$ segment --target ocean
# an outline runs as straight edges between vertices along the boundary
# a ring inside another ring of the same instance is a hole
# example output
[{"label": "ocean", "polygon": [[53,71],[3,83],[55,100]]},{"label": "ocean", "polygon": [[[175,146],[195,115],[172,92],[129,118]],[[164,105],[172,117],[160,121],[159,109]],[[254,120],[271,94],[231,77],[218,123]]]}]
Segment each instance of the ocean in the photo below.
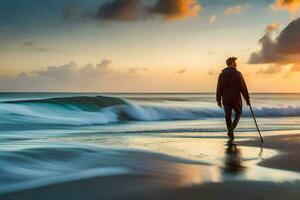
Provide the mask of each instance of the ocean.
[{"label": "ocean", "polygon": [[[275,150],[250,147],[239,147],[243,154],[239,156],[240,162],[245,162],[240,170],[234,169],[235,174],[228,175],[226,171],[227,153],[226,139],[226,130],[223,110],[216,105],[215,94],[210,93],[188,94],[137,94],[80,93],[0,93],[0,194],[39,187],[52,184],[93,177],[110,177],[126,174],[155,174],[163,170],[152,161],[164,161],[196,165],[199,169],[190,169],[202,173],[197,175],[185,174],[182,170],[172,169],[169,176],[185,177],[184,182],[171,180],[173,184],[184,185],[211,182],[221,182],[231,180],[253,180],[288,181],[300,178],[298,173],[267,169],[254,165],[261,160],[278,154]],[[300,129],[300,94],[251,94],[251,102],[263,136],[298,133]],[[244,103],[244,108],[241,120],[236,131],[236,136],[240,141],[258,137],[253,119],[248,107]]]}]

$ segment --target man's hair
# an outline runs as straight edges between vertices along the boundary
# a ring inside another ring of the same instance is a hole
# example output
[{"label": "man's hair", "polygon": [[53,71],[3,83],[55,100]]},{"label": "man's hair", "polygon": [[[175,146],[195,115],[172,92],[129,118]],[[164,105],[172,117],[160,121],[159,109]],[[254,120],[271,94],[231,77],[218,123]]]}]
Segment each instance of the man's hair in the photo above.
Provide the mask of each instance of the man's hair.
[{"label": "man's hair", "polygon": [[231,66],[233,62],[234,62],[238,59],[235,57],[231,57],[227,59],[226,62],[227,66]]}]

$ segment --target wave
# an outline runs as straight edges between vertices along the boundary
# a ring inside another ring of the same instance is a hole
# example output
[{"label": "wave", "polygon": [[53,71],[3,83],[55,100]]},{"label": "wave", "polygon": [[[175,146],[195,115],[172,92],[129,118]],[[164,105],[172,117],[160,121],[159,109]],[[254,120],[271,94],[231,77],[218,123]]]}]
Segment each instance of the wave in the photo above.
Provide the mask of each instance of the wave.
[{"label": "wave", "polygon": [[126,104],[126,101],[120,98],[104,96],[89,97],[87,96],[78,96],[80,97],[75,97],[55,98],[43,99],[31,100],[9,101],[3,103],[13,104],[34,105],[32,104],[39,105],[43,105],[41,104],[47,105],[58,106],[66,108],[73,109],[77,108],[84,111],[96,111],[102,108],[111,106],[118,105]]},{"label": "wave", "polygon": [[28,149],[27,148],[11,151],[4,151],[0,152],[0,158],[1,162],[0,171],[0,184],[1,182],[0,194],[10,192],[44,186],[59,183],[83,179],[98,177],[112,176],[133,174],[127,165],[122,164],[122,161],[115,155],[122,155],[127,156],[128,152],[124,151],[114,150],[102,148],[97,148],[86,146],[69,146],[65,144],[63,146],[59,145],[53,146],[35,147]]},{"label": "wave", "polygon": [[[166,102],[152,103],[154,104],[131,101],[116,97],[101,96],[91,97],[81,96],[79,97],[70,97],[32,100],[9,101],[0,103],[0,124],[20,124],[24,123],[29,124],[53,124],[76,125],[85,125],[119,123],[129,121],[159,121],[163,120],[167,121],[176,120],[196,120],[210,118],[219,118],[224,116],[223,110],[217,107],[214,103],[196,102],[190,102],[174,104]],[[281,117],[300,116],[300,106],[258,106],[254,108],[255,112],[258,117]],[[245,108],[243,115],[245,117],[251,117],[250,110]]]},{"label": "wave", "polygon": [[[139,175],[152,176],[158,173],[164,172],[164,174],[168,173],[169,177],[178,176],[178,173],[169,170],[172,163],[205,165],[208,166],[208,164],[201,161],[148,151],[135,149],[113,148],[102,147],[91,145],[59,143],[53,144],[49,143],[33,144],[29,147],[25,145],[20,148],[13,149],[8,149],[0,151],[0,159],[1,163],[0,168],[0,196],[6,193],[35,188],[61,183],[100,177],[111,177],[123,175]],[[163,162],[165,163],[158,168],[157,163]]]}]

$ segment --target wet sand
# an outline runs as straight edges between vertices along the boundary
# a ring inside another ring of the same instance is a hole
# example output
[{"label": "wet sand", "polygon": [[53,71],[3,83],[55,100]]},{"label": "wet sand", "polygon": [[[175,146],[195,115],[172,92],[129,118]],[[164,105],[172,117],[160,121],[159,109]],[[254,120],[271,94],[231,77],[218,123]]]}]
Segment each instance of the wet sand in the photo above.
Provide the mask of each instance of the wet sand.
[{"label": "wet sand", "polygon": [[18,200],[22,199],[39,200],[41,199],[46,200],[64,200],[68,199],[77,200],[86,199],[84,200],[115,199],[124,199],[133,200],[144,199],[148,200],[184,199],[198,199],[202,198],[209,199],[265,199],[280,200],[284,199],[291,200],[298,200],[300,195],[300,182],[290,183],[251,182],[244,181],[240,181],[221,183],[211,183],[198,186],[193,186],[184,188],[170,189],[166,188],[154,189],[146,189],[139,187],[146,183],[157,184],[155,181],[148,177],[116,176],[118,177],[104,178],[95,178],[87,180],[76,181],[63,184],[52,185],[47,187],[24,191],[8,195],[4,195],[1,199],[10,200]]},{"label": "wet sand", "polygon": [[[280,154],[271,158],[258,163],[258,165],[267,167],[272,168],[287,170],[300,172],[300,135],[294,134],[296,135],[290,135],[270,136],[265,138],[265,141],[263,145],[264,148],[268,148],[280,150]],[[251,141],[238,142],[238,144],[243,145],[258,147],[262,145],[256,140],[249,140]]]},{"label": "wet sand", "polygon": [[[197,163],[178,163],[168,158],[158,162],[156,156],[154,164],[159,170],[148,175],[139,174],[127,175],[122,175],[107,177],[98,177],[72,181],[16,192],[0,196],[0,200],[11,200],[28,199],[33,200],[38,199],[51,200],[49,199],[64,200],[69,199],[76,200],[83,199],[87,200],[110,199],[128,199],[132,200],[139,199],[159,200],[172,199],[198,199],[202,198],[209,199],[266,199],[277,200],[288,199],[295,200],[300,198],[300,181],[282,181],[277,182],[263,181],[245,181],[241,180],[213,181],[207,183],[195,180],[193,185],[190,180],[197,178],[197,170],[200,179],[206,176],[200,173],[204,165],[199,166]],[[287,170],[300,171],[300,163],[297,159],[300,151],[300,135],[283,135],[279,136],[271,136],[265,138],[264,148],[270,148],[280,150],[280,155],[259,162],[258,165],[270,168]],[[260,143],[254,139],[250,141],[238,141],[237,146],[252,146],[259,147]],[[147,163],[152,163],[151,159],[145,157],[141,154],[138,159]],[[242,166],[231,166],[236,170],[243,171]]]}]

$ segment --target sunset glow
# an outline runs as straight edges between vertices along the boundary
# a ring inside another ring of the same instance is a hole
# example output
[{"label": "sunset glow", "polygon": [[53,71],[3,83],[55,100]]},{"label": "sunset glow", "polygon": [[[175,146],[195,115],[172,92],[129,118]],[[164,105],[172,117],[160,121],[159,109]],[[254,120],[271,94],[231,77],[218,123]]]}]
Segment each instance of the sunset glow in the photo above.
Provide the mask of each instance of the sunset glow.
[{"label": "sunset glow", "polygon": [[244,0],[223,2],[219,1],[197,0],[156,1],[128,0],[124,1],[114,0],[97,1],[61,0],[48,1],[44,4],[40,4],[33,0],[25,1],[17,0],[12,3],[8,0],[2,0],[0,4],[0,91],[70,91],[87,92],[91,91],[122,92],[214,92],[217,77],[219,73],[225,66],[225,60],[232,55],[238,57],[238,69],[243,72],[252,92],[300,92],[297,82],[300,70],[300,44],[298,38],[300,31],[300,19],[298,19],[299,1],[248,1]]}]

